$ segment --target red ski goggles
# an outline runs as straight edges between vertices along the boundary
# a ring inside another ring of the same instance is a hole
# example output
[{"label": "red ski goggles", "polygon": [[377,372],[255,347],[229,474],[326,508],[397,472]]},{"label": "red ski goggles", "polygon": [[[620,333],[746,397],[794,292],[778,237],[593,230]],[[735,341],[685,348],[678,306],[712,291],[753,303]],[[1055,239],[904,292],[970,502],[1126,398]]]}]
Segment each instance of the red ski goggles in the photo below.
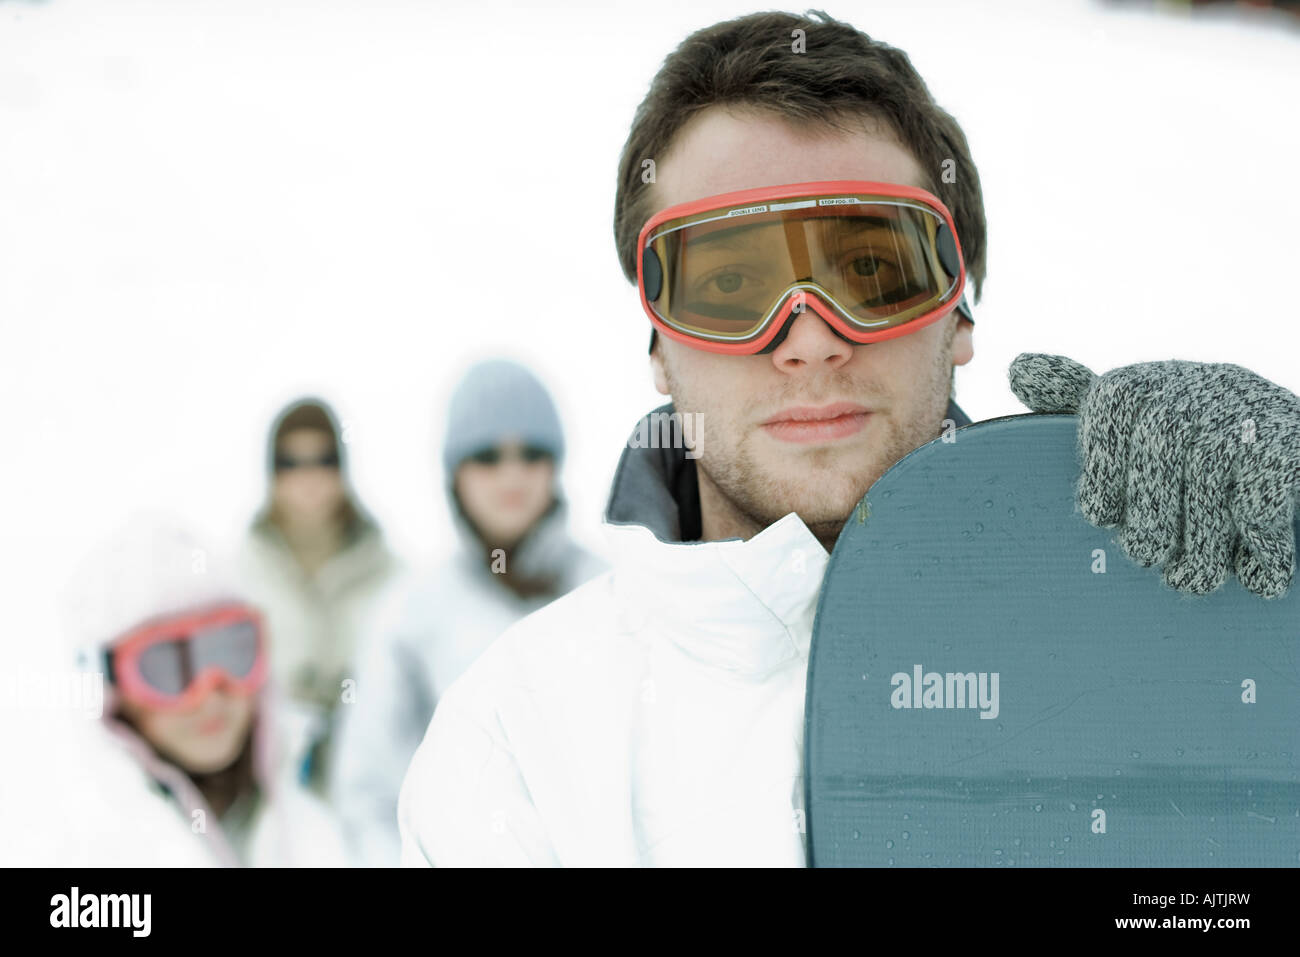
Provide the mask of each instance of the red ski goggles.
[{"label": "red ski goggles", "polygon": [[131,700],[158,710],[192,710],[217,684],[223,684],[232,693],[243,696],[254,694],[264,683],[267,672],[264,632],[261,615],[249,606],[233,603],[195,613],[170,617],[143,625],[124,636],[106,652],[106,670],[110,680]]},{"label": "red ski goggles", "polygon": [[726,354],[756,354],[777,348],[792,316],[811,308],[843,338],[854,343],[868,343],[901,336],[942,318],[956,308],[971,319],[964,297],[966,273],[952,215],[938,198],[923,190],[905,185],[852,181],[795,184],[734,192],[664,209],[645,223],[638,240],[638,284],[643,306],[657,331],[699,349]]}]

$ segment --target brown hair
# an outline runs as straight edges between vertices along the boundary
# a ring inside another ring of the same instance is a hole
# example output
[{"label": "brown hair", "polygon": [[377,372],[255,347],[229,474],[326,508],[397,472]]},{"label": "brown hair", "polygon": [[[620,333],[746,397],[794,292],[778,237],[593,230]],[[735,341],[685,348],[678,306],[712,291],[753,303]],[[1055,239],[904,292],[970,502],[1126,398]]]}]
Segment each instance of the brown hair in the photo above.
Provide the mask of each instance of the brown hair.
[{"label": "brown hair", "polygon": [[[846,117],[869,117],[886,124],[915,158],[927,177],[923,186],[946,203],[953,216],[977,302],[986,272],[986,223],[979,177],[964,135],[957,122],[934,101],[906,54],[818,10],[803,16],[779,12],[753,14],[709,26],[690,35],[666,59],[637,110],[620,160],[613,229],[622,270],[631,283],[636,281],[636,243],[641,228],[656,209],[653,191],[642,179],[643,161],[664,155],[687,119],[705,108],[723,104],[765,110],[791,119],[815,122],[838,128]],[[805,52],[794,53],[795,29],[804,31]],[[940,176],[945,162],[951,160],[952,176]]]},{"label": "brown hair", "polygon": [[[236,759],[226,768],[217,771],[202,774],[186,771],[191,780],[204,796],[220,819],[241,797],[248,796],[259,799],[262,793],[255,771],[253,733],[251,729]],[[254,714],[253,723],[264,719],[260,715]]]},{"label": "brown hair", "polygon": [[[540,596],[559,597],[561,593],[560,582],[560,570],[554,566],[543,569],[532,575],[521,574],[514,562],[507,562],[499,572],[492,568],[496,559],[496,552],[503,545],[491,541],[465,509],[453,478],[450,490],[450,498],[454,511],[472,534],[479,545],[482,564],[493,570],[493,580],[509,590],[517,597],[525,600]],[[520,544],[534,534],[537,530],[560,506],[559,498],[553,496],[550,505],[525,533],[519,542],[511,543],[508,550],[517,550]]]}]

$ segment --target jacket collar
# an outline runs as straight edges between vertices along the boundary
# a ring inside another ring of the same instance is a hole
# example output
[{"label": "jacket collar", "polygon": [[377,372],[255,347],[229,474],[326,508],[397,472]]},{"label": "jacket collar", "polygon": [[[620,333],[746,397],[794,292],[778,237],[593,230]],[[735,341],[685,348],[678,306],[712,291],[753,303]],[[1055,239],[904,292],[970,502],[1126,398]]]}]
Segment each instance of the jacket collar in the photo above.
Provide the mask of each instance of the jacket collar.
[{"label": "jacket collar", "polygon": [[[684,449],[636,447],[629,441],[615,474],[603,525],[613,554],[615,599],[626,629],[666,637],[688,656],[738,675],[762,677],[794,657],[806,657],[820,588],[829,554],[795,512],[788,514],[752,538],[700,543],[700,505],[695,460],[686,458]],[[971,422],[951,400],[946,414],[960,427]],[[671,403],[648,414],[672,414]],[[635,434],[648,434],[640,423]]]},{"label": "jacket collar", "polygon": [[[338,551],[323,563],[311,576],[328,592],[342,589],[376,574],[391,562],[392,558],[384,536],[378,525],[368,518],[361,518],[345,537]],[[277,556],[280,561],[297,568],[292,549],[284,535],[276,525],[263,516],[254,521],[252,528],[254,541]]]},{"label": "jacket collar", "polygon": [[[100,717],[101,726],[122,751],[133,758],[148,778],[164,789],[187,820],[195,810],[203,810],[209,847],[222,867],[244,866],[222,823],[191,777],[176,764],[162,757],[144,737],[121,717],[119,700],[111,685],[106,685],[104,710]],[[255,710],[248,746],[252,748],[252,772],[256,790],[254,800],[271,805],[278,801],[281,785],[277,777],[280,763],[286,756],[286,742],[278,740],[274,715],[278,706],[276,693],[272,687],[264,687],[254,698]],[[246,794],[239,797],[241,801],[251,796]]]}]

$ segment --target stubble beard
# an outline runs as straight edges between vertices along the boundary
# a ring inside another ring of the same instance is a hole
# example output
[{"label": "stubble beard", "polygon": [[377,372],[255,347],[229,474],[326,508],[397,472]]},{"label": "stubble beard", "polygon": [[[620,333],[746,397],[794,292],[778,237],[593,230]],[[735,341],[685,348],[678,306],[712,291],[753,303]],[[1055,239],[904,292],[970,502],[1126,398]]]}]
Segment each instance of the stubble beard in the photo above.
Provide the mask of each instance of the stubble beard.
[{"label": "stubble beard", "polygon": [[[742,537],[748,538],[794,511],[829,552],[855,505],[880,476],[904,456],[941,434],[952,383],[952,346],[955,323],[923,380],[917,384],[925,398],[900,420],[897,405],[886,415],[875,414],[869,426],[875,433],[872,443],[849,460],[835,447],[812,449],[792,458],[783,475],[761,464],[743,427],[732,417],[725,428],[713,428],[697,462],[701,485],[710,484],[715,495],[701,497],[713,499],[729,513],[721,524],[741,530]],[[845,373],[827,375],[815,398],[841,399],[858,394],[859,382]],[[665,362],[665,373],[676,411],[698,411],[711,419],[720,413],[694,401],[688,390],[684,392]],[[791,390],[790,403],[807,403],[807,387]]]}]

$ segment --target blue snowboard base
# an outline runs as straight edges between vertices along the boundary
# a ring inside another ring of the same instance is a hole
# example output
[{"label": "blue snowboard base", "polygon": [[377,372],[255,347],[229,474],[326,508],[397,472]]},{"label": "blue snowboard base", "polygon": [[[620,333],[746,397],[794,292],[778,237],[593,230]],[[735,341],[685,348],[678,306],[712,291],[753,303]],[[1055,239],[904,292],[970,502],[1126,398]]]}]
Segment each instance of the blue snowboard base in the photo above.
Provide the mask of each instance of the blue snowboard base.
[{"label": "blue snowboard base", "polygon": [[1244,590],[1233,577],[1209,597],[1184,596],[1162,584],[1159,568],[1141,568],[1126,557],[1108,530],[1092,527],[1077,510],[1076,417],[1026,414],[972,425],[905,456],[870,489],[836,543],[823,586],[810,654],[806,722],[806,797],[810,863],[814,866],[1298,866],[1300,858],[1300,584],[1280,600],[1264,600]]}]

